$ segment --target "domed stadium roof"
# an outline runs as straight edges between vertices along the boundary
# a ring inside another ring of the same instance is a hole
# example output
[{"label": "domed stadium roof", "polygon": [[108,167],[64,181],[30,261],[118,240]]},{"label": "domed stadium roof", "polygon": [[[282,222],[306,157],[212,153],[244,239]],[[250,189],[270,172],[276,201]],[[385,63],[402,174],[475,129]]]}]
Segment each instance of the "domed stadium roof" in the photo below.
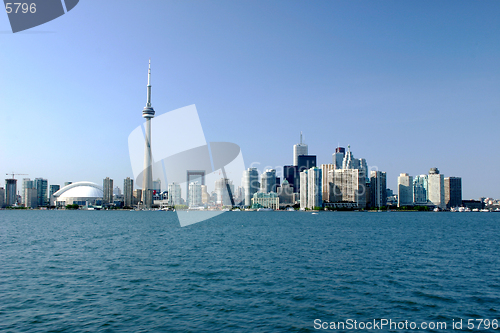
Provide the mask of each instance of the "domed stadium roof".
[{"label": "domed stadium roof", "polygon": [[66,186],[62,188],[58,191],[54,193],[54,197],[58,200],[63,200],[63,198],[103,198],[103,192],[102,188],[98,185],[94,183],[85,181],[80,182],[76,182]]}]

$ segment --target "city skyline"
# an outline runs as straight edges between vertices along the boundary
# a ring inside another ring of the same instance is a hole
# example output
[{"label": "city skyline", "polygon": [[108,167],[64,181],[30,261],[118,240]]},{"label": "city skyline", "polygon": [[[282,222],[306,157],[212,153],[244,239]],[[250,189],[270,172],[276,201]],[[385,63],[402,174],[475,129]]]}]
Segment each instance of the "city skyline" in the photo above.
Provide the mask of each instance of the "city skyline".
[{"label": "city skyline", "polygon": [[[496,57],[500,47],[495,37],[500,29],[495,23],[500,6],[497,2],[466,3],[442,2],[422,6],[393,2],[356,4],[348,2],[327,3],[279,2],[255,4],[216,2],[211,5],[200,3],[150,2],[160,9],[152,13],[138,4],[124,4],[118,9],[109,4],[82,3],[67,15],[28,32],[1,36],[4,47],[0,57],[6,65],[0,77],[0,108],[5,111],[0,137],[0,172],[29,174],[18,178],[18,187],[24,177],[48,179],[50,185],[87,180],[99,184],[108,176],[119,183],[132,175],[127,148],[127,135],[142,122],[136,112],[143,105],[144,61],[151,57],[155,63],[155,105],[165,111],[192,104],[198,105],[208,141],[236,141],[245,153],[246,167],[257,161],[259,170],[292,164],[292,145],[298,143],[297,133],[303,131],[309,154],[318,156],[317,165],[329,163],[336,147],[349,145],[371,165],[387,173],[387,187],[396,192],[399,173],[417,176],[436,166],[446,176],[462,177],[463,198],[500,197],[498,178],[477,171],[477,156],[481,157],[481,165],[498,165],[500,158],[490,150],[498,122],[500,72]],[[9,31],[6,14],[0,21],[0,30]],[[130,18],[128,27],[120,20],[121,16]],[[415,13],[409,19],[401,13]],[[97,23],[89,26],[89,16]],[[219,129],[222,120],[226,130]]]}]

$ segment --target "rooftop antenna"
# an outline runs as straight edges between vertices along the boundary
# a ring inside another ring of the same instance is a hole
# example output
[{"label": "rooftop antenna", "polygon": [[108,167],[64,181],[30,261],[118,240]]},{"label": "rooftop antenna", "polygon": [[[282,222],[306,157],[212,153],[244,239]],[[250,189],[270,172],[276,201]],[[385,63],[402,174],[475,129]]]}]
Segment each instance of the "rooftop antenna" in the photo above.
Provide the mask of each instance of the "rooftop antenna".
[{"label": "rooftop antenna", "polygon": [[300,144],[302,144],[302,130],[300,133]]}]

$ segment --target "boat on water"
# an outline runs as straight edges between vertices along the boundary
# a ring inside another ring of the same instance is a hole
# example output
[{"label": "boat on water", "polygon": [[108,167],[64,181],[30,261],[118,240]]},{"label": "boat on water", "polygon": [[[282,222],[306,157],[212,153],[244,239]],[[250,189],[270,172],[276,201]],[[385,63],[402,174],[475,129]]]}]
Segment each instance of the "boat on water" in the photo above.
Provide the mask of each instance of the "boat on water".
[{"label": "boat on water", "polygon": [[295,209],[291,207],[289,207],[285,210],[288,211],[295,211]]},{"label": "boat on water", "polygon": [[234,209],[231,211],[235,212],[242,211],[238,208]]},{"label": "boat on water", "polygon": [[258,211],[275,211],[271,208],[260,208],[258,209],[256,210]]},{"label": "boat on water", "polygon": [[318,213],[317,212],[313,212],[312,215],[318,215]]}]

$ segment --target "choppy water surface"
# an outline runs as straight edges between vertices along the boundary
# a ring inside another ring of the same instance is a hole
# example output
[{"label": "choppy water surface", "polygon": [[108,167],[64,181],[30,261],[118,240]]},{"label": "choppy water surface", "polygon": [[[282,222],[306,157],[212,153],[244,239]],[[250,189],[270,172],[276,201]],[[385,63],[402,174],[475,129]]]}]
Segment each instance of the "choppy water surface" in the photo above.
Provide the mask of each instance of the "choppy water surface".
[{"label": "choppy water surface", "polygon": [[331,322],[351,319],[362,321],[384,318],[400,321],[446,321],[450,332],[452,320],[463,319],[465,332],[467,319],[500,319],[500,213],[398,213],[322,212],[317,215],[303,212],[228,212],[210,220],[181,229],[173,212],[49,211],[0,211],[0,331],[5,332],[183,332],[314,332],[314,319]]}]

